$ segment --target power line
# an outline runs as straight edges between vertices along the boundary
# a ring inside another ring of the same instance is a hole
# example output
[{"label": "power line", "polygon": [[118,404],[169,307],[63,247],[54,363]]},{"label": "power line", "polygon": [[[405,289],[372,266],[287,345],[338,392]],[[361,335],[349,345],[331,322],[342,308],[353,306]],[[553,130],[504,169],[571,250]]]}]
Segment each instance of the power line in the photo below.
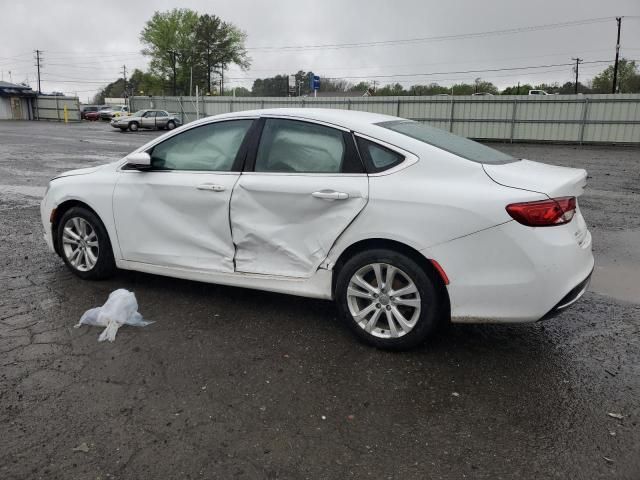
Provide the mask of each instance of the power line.
[{"label": "power line", "polygon": [[579,26],[605,22],[610,21],[613,17],[600,17],[595,18],[524,27],[458,34],[400,39],[345,43],[305,45],[291,45],[247,47],[247,50],[297,50],[330,49],[355,48],[417,43],[475,38],[499,35],[503,35],[553,29]]},{"label": "power line", "polygon": [[[455,71],[448,71],[424,73],[398,74],[359,75],[353,76],[347,75],[336,77],[323,77],[330,80],[349,79],[362,79],[385,78],[390,79],[412,77],[427,77],[445,75],[453,75],[504,72],[513,72],[525,70],[536,70],[534,69],[575,66],[573,62],[571,63],[565,63],[515,67],[511,67],[487,69],[478,69]],[[77,79],[70,77],[52,74],[48,74],[46,81],[58,83],[95,84],[99,85],[113,81],[115,80],[99,80]],[[606,60],[584,61],[580,58],[580,64],[591,65],[596,66],[603,63],[610,63],[610,60]],[[255,80],[261,77],[231,77],[226,80]],[[548,72],[561,71],[565,69],[546,70]],[[524,72],[523,74],[533,74],[537,72]],[[439,78],[435,80],[443,80],[445,79]],[[58,78],[48,78],[52,76]],[[498,77],[501,75],[493,75]],[[59,78],[67,80],[59,80]]]},{"label": "power line", "polygon": [[[486,31],[423,37],[419,37],[385,40],[344,43],[322,44],[286,45],[256,46],[249,46],[245,49],[251,51],[288,50],[306,50],[329,49],[358,48],[409,44],[453,40],[479,38],[493,36],[514,34],[573,27],[588,25],[610,21],[614,17],[599,17],[595,18],[577,20],[547,24]],[[83,52],[76,54],[92,56],[99,55],[104,56],[145,55],[137,51],[122,52],[116,53],[107,51]],[[76,52],[66,51],[57,51],[49,53],[74,56]]]},{"label": "power line", "polygon": [[[498,68],[455,71],[420,73],[394,74],[360,75],[350,76],[352,75],[346,75],[338,78],[360,79],[361,78],[365,79],[370,78],[388,78],[411,77],[429,76],[455,74],[482,73],[486,73],[506,71],[526,70],[531,69],[546,68],[568,66],[573,66],[573,63],[561,63],[559,64],[552,64],[532,66]],[[610,63],[612,60],[598,60],[594,61],[583,62],[587,64]],[[254,80],[258,77],[232,77],[231,80]],[[332,77],[326,77],[324,78],[332,79]]]}]

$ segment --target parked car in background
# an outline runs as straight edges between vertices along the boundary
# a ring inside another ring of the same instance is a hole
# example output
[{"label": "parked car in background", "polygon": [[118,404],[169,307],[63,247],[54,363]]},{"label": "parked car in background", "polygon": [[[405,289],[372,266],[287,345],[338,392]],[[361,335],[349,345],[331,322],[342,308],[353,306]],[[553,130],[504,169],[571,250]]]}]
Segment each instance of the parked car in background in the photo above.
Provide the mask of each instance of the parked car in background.
[{"label": "parked car in background", "polygon": [[119,118],[120,116],[124,116],[128,115],[129,111],[127,106],[123,105],[116,106],[111,106],[106,109],[100,111],[100,118],[103,120],[110,120],[114,118]]},{"label": "parked car in background", "polygon": [[495,96],[491,93],[487,92],[475,92],[477,93],[473,93],[472,96]]},{"label": "parked car in background", "polygon": [[533,90],[529,90],[528,95],[550,95],[550,94],[543,90],[535,89]]},{"label": "parked car in background", "polygon": [[[585,293],[594,265],[590,234],[577,202],[586,185],[587,171],[519,159],[451,133],[410,120],[365,112],[307,108],[244,111],[208,117],[156,138],[119,161],[60,174],[50,182],[40,208],[47,246],[61,256],[70,270],[83,279],[107,278],[117,268],[336,301],[341,316],[359,338],[379,348],[404,349],[418,345],[443,321],[467,323],[532,322],[570,306]],[[175,118],[160,110],[145,110],[113,122],[148,122],[149,129],[161,118]]]},{"label": "parked car in background", "polygon": [[96,112],[98,111],[100,107],[96,105],[85,105],[81,106],[80,111],[81,119],[86,119],[86,113],[91,112]]},{"label": "parked car in background", "polygon": [[117,118],[115,118],[110,122],[114,128],[118,128],[122,131],[130,130],[131,131],[136,131],[141,128],[146,129],[164,129],[171,130],[183,124],[178,117],[163,110],[144,109],[136,112],[129,116]]},{"label": "parked car in background", "polygon": [[100,116],[102,111],[111,107],[107,106],[100,106],[94,111],[89,111],[85,113],[85,119],[88,120],[93,121],[100,120]]}]

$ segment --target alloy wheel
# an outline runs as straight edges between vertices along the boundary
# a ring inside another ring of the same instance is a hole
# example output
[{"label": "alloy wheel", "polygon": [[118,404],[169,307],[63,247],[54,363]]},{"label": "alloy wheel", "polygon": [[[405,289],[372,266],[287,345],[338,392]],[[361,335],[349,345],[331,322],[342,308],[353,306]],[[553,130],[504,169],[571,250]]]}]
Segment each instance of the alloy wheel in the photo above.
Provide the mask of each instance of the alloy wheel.
[{"label": "alloy wheel", "polygon": [[64,255],[70,264],[79,271],[86,272],[92,269],[97,264],[99,253],[99,245],[97,233],[93,226],[86,220],[81,217],[72,217],[67,220],[63,228],[62,239]]},{"label": "alloy wheel", "polygon": [[381,338],[396,338],[404,336],[414,328],[420,318],[421,308],[421,299],[416,284],[404,271],[392,265],[385,263],[372,263],[361,268],[351,277],[347,290],[347,302],[350,313],[357,325],[371,335]]}]

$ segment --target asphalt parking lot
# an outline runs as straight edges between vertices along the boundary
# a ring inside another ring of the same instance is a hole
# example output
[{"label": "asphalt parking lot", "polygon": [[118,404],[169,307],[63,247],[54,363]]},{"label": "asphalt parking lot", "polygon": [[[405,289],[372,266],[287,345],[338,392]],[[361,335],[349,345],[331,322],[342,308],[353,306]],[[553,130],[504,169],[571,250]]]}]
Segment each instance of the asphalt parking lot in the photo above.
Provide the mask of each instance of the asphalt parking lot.
[{"label": "asphalt parking lot", "polygon": [[[1,479],[214,478],[467,478],[476,479],[539,478],[640,479],[640,148],[499,144],[493,146],[525,158],[588,169],[589,187],[579,202],[593,235],[597,265],[591,289],[572,309],[549,321],[517,326],[451,326],[415,352],[396,354],[374,350],[358,343],[338,320],[332,303],[127,272],[105,282],[84,282],[68,272],[60,259],[46,251],[37,206],[48,180],[58,172],[116,160],[159,133],[155,132],[119,133],[103,123],[68,124],[4,121],[0,126],[0,464]],[[97,344],[100,328],[72,328],[86,309],[100,305],[116,287],[135,291],[143,316],[157,322],[143,329],[121,328],[114,344]]]}]

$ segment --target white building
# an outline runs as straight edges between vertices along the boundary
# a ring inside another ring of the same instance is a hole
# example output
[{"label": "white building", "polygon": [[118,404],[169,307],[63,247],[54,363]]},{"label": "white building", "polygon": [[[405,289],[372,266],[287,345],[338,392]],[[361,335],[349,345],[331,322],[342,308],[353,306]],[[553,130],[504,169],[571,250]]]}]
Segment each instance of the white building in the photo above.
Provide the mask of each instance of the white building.
[{"label": "white building", "polygon": [[0,81],[0,120],[29,120],[33,119],[33,104],[36,94],[31,87]]}]

